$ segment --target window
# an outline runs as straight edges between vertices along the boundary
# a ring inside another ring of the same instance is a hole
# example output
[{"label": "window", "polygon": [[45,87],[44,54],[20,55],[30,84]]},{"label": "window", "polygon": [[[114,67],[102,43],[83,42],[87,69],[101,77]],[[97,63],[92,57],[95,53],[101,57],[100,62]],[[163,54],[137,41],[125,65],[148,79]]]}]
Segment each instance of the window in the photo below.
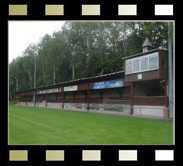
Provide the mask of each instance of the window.
[{"label": "window", "polygon": [[159,68],[158,67],[158,64],[157,63],[158,59],[157,56],[150,56],[149,59],[149,68],[150,70],[155,69]]},{"label": "window", "polygon": [[141,58],[141,71],[148,70],[148,57],[143,57],[145,58]]},{"label": "window", "polygon": [[[158,69],[158,63],[159,65],[158,58],[158,52],[154,53],[147,55],[136,58],[130,59],[131,60],[126,60],[125,65],[125,74],[129,74],[141,72],[152,70],[154,70]],[[161,64],[162,62],[162,67],[166,67],[165,64],[166,66],[166,61],[162,59]]]},{"label": "window", "polygon": [[128,60],[127,62],[126,60],[126,66],[125,64],[126,68],[126,74],[128,74],[132,73],[132,60]]},{"label": "window", "polygon": [[133,72],[137,72],[140,71],[140,59],[135,59],[137,60],[133,60]]}]

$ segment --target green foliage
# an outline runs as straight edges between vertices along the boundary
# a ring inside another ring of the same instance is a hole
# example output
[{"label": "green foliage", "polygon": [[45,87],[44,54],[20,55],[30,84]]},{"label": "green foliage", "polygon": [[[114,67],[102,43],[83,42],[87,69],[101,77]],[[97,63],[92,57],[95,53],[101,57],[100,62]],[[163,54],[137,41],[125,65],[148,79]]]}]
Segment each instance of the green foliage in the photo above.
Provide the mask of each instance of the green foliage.
[{"label": "green foliage", "polygon": [[36,87],[54,84],[70,80],[102,75],[123,70],[123,65],[122,58],[131,55],[142,52],[142,45],[148,33],[148,36],[154,48],[162,47],[167,48],[168,30],[168,23],[164,22],[126,22],[118,21],[116,22],[65,22],[65,23],[59,32],[54,32],[51,36],[47,34],[40,40],[38,44],[30,44],[21,55],[12,61],[9,65],[10,97],[13,95],[13,91],[33,88],[34,84],[34,71],[35,55],[36,57],[36,62],[37,66],[36,75]]}]

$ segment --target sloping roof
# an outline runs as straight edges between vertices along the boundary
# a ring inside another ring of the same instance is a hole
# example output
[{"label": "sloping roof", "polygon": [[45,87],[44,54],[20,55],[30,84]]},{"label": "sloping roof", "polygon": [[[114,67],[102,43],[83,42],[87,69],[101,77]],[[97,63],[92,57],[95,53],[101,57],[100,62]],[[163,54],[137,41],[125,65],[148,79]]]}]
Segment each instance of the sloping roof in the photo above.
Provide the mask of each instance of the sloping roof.
[{"label": "sloping roof", "polygon": [[138,53],[134,55],[125,57],[122,58],[122,60],[130,59],[135,57],[149,54],[154,52],[161,51],[169,51],[167,49],[155,48],[157,49],[150,50],[146,52]]},{"label": "sloping roof", "polygon": [[107,74],[103,74],[105,75],[91,77],[87,78],[83,78],[75,80],[68,81],[64,82],[56,83],[58,84],[49,85],[42,87],[38,87],[30,89],[23,90],[19,91],[14,91],[14,93],[16,93],[28,91],[32,91],[37,89],[42,90],[52,88],[56,88],[66,86],[76,85],[81,84],[95,82],[104,81],[114,79],[120,78],[124,78],[124,71],[118,71],[118,72]]},{"label": "sloping roof", "polygon": [[152,45],[148,38],[147,36],[142,46],[143,47],[148,46],[152,47]]}]

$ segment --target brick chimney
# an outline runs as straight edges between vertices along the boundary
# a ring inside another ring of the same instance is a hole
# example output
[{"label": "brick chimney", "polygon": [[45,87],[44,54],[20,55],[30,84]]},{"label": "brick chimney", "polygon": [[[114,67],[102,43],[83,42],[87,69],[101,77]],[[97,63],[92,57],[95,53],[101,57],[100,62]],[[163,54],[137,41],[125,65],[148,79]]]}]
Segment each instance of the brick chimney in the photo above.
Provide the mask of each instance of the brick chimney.
[{"label": "brick chimney", "polygon": [[147,36],[142,46],[143,48],[143,52],[146,52],[152,49],[152,45],[149,40]]}]

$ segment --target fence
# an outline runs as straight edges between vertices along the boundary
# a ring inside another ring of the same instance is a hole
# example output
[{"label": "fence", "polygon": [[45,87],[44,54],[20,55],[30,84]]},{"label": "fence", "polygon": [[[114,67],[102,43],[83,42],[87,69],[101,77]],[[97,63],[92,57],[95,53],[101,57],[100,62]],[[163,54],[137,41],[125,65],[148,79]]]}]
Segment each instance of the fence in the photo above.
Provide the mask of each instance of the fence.
[{"label": "fence", "polygon": [[[92,103],[88,105],[87,104],[88,103],[64,103],[64,106],[62,103],[50,102],[36,102],[36,107],[54,108],[57,109],[73,110],[80,111],[87,111],[87,109],[89,105],[89,111],[93,112],[117,114],[117,113],[123,115],[123,114],[130,115],[131,111],[131,109],[130,100],[110,100],[106,98],[100,102],[96,104]],[[132,116],[140,117],[159,118],[167,119],[168,122],[168,110],[165,106],[147,105],[141,106],[143,105],[133,105],[133,114]],[[20,105],[29,106],[33,106],[33,102],[20,102]]]}]

